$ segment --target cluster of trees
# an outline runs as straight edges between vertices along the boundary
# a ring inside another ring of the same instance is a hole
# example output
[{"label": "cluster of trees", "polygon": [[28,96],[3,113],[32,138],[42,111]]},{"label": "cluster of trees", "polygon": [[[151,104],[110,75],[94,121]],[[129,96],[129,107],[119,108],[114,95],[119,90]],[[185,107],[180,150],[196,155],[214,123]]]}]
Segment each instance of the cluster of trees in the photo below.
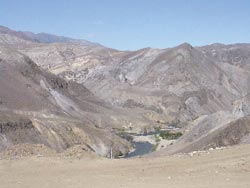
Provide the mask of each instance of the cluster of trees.
[{"label": "cluster of trees", "polygon": [[160,132],[159,136],[163,139],[172,140],[177,139],[183,135],[181,132],[176,132],[164,131],[160,131]]}]

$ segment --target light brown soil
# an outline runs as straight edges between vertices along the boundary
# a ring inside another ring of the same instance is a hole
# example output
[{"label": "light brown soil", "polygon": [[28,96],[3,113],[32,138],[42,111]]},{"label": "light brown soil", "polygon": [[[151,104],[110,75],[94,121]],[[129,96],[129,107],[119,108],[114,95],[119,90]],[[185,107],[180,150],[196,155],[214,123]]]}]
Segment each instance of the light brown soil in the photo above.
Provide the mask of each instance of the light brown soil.
[{"label": "light brown soil", "polygon": [[121,187],[130,188],[156,188],[160,187],[165,188],[169,187],[174,188],[185,188],[196,187],[203,188],[207,187],[212,188],[250,188],[250,145],[244,145],[242,146],[232,147],[220,150],[215,150],[204,153],[198,153],[191,155],[179,155],[157,158],[151,158],[110,160],[98,158],[93,159],[89,158],[79,159],[81,160],[56,157],[31,157],[13,160],[0,160],[0,188],[22,188],[26,187],[35,188],[54,188],[58,187],[63,188],[94,188],[99,187],[106,188],[117,188]]}]

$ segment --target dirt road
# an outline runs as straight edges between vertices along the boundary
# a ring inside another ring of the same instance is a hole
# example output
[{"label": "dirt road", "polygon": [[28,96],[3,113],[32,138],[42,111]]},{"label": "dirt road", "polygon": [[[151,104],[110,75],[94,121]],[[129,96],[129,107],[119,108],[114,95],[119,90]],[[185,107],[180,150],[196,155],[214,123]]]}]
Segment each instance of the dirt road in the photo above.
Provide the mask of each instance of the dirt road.
[{"label": "dirt road", "polygon": [[158,158],[126,159],[117,160],[99,159],[64,159],[57,157],[31,157],[13,160],[0,160],[0,188],[47,188],[49,187],[54,188],[58,187],[63,188],[117,188],[121,187],[128,188],[165,188],[169,187],[174,188],[189,188],[193,187],[206,188],[250,188],[250,145],[245,145],[218,150],[209,151],[209,153],[202,153],[190,155],[180,155]]}]

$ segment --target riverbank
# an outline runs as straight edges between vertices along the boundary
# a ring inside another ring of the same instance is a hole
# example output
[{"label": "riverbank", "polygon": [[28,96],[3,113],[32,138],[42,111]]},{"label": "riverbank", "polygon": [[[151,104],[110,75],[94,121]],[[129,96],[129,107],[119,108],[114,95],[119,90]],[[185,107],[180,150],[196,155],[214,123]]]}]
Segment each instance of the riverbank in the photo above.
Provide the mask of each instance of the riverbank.
[{"label": "riverbank", "polygon": [[134,146],[134,148],[131,152],[126,155],[126,158],[140,156],[151,153],[151,152],[160,150],[165,148],[168,146],[173,144],[176,140],[172,140],[162,139],[159,135],[159,133],[151,133],[146,135],[144,134],[132,134],[126,133],[131,136],[132,141],[131,141]]}]

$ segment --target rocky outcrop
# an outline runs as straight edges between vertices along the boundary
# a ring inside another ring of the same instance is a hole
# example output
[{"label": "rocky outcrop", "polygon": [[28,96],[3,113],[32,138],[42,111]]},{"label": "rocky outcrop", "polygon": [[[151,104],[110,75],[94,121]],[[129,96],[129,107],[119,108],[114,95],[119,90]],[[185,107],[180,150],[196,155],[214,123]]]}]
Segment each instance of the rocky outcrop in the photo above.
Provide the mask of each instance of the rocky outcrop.
[{"label": "rocky outcrop", "polygon": [[0,114],[0,151],[1,151],[13,145],[19,144],[22,143],[36,143],[34,144],[42,143],[46,143],[46,140],[42,141],[41,135],[39,132],[34,126],[31,120],[27,118],[13,114],[4,115]]}]

